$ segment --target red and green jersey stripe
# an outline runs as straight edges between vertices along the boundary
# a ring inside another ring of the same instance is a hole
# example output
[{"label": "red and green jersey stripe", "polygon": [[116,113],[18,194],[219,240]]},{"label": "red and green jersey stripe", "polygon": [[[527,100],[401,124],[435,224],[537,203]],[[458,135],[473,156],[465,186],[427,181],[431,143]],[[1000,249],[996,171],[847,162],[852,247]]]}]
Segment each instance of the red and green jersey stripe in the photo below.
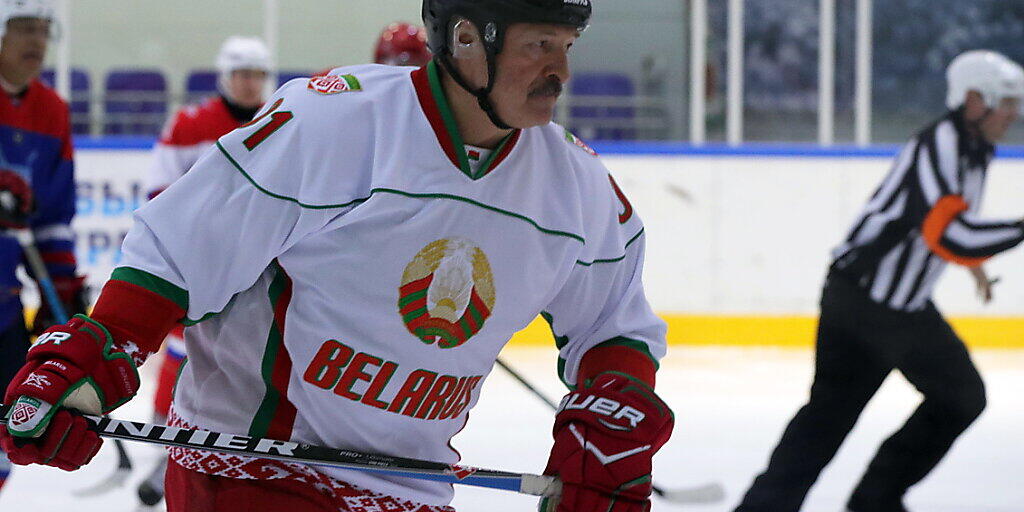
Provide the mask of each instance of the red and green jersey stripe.
[{"label": "red and green jersey stripe", "polygon": [[[649,345],[642,341],[620,336],[602,342],[589,350],[597,350],[606,347],[625,347],[636,351],[652,362],[655,372],[660,366],[660,362],[652,355]],[[550,326],[557,348],[560,350],[569,344],[570,340],[568,336],[560,336],[555,332],[553,315],[545,311],[540,314]],[[560,379],[569,389],[576,390],[576,383],[570,382],[566,379],[565,371],[566,373],[567,362],[564,358],[559,357],[557,363],[557,372]]]},{"label": "red and green jersey stripe", "polygon": [[171,302],[180,309],[179,322],[186,326],[198,324],[218,314],[218,312],[211,312],[196,320],[191,319],[186,316],[189,306],[189,292],[160,277],[142,270],[129,267],[119,267],[113,271],[110,281],[126,283],[140,287],[161,297]]},{"label": "red and green jersey stripe", "polygon": [[432,61],[427,66],[412,73],[412,80],[423,111],[431,125],[444,152],[454,166],[471,179],[476,180],[486,176],[505,160],[519,141],[522,130],[514,130],[504,138],[488,159],[474,172],[470,164],[470,159],[452,111],[444,93],[439,70],[436,63]]},{"label": "red and green jersey stripe", "polygon": [[294,405],[288,400],[288,391],[292,367],[292,362],[284,343],[285,321],[292,294],[292,280],[276,260],[271,266],[276,272],[268,291],[268,297],[273,310],[273,315],[261,364],[261,374],[265,389],[264,396],[249,429],[249,436],[262,437],[283,440],[290,439],[297,411]]},{"label": "red and green jersey stripe", "polygon": [[111,276],[111,280],[116,281],[122,281],[139,286],[169,300],[179,307],[183,312],[187,311],[189,302],[189,295],[187,291],[153,274],[137,269],[129,267],[119,267],[114,270]]}]

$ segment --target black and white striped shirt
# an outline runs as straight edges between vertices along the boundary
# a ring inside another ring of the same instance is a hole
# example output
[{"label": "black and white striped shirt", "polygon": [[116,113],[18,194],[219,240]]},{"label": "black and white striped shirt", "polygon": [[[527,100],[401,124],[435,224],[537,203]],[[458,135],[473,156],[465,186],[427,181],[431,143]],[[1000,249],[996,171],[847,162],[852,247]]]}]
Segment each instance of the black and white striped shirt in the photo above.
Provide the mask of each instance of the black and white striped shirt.
[{"label": "black and white striped shirt", "polygon": [[833,251],[832,272],[850,279],[866,290],[874,301],[896,310],[912,312],[921,310],[928,304],[935,285],[948,261],[971,265],[1015,246],[1024,240],[1024,224],[1016,221],[995,221],[978,219],[987,168],[994,154],[993,146],[967,133],[961,111],[953,111],[919,133],[902,149],[889,173],[870,199],[844,242]]}]

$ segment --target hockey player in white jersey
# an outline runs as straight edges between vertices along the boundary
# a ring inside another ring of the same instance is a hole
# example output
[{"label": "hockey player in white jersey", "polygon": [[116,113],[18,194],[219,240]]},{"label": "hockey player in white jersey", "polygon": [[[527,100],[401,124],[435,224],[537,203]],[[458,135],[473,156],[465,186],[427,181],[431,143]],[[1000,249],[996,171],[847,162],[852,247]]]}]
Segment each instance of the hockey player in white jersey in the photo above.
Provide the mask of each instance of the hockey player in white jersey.
[{"label": "hockey player in white jersey", "polygon": [[[218,94],[198,104],[185,106],[173,116],[153,150],[153,161],[145,180],[147,198],[152,199],[187,173],[203,153],[210,149],[219,138],[253,119],[265,101],[265,86],[272,67],[269,50],[259,38],[232,35],[222,44],[216,59]],[[166,336],[164,353],[157,355],[159,368],[154,397],[154,423],[165,423],[168,415],[173,388],[185,357],[183,325],[179,324]],[[165,463],[160,463],[139,485],[136,492],[143,504],[154,505],[162,500]]]},{"label": "hockey player in white jersey", "polygon": [[[92,314],[48,331],[6,393],[5,401],[17,401],[0,441],[16,463],[42,463],[73,470],[89,462],[101,443],[73,410],[107,413],[132,397],[139,386],[136,369],[176,323],[195,324],[185,332],[189,357],[177,385],[171,421],[177,425],[453,463],[461,458],[448,442],[461,430],[498,353],[513,334],[541,313],[551,324],[560,353],[558,375],[572,388],[554,422],[554,444],[546,471],[564,481],[563,495],[541,502],[544,510],[564,512],[649,511],[652,457],[672,433],[673,414],[653,391],[657,360],[665,354],[665,325],[648,306],[641,284],[644,226],[591,149],[550,121],[559,92],[569,78],[568,51],[590,21],[590,0],[425,0],[423,12],[435,61],[420,70],[372,65],[341,68],[324,77],[291,81],[277,92],[254,122],[221,138],[189,173],[140,210],[124,245],[124,266],[115,270]],[[449,511],[453,488],[447,484],[178,449],[172,450],[166,489],[169,511]]]}]

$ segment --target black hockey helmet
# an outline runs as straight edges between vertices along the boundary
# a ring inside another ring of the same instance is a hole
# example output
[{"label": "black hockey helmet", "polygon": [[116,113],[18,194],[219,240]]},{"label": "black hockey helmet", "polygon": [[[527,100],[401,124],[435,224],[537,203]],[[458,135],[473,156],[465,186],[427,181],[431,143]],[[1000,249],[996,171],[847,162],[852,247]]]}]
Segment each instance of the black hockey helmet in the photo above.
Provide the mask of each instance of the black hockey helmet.
[{"label": "black hockey helmet", "polygon": [[[592,13],[591,0],[424,0],[422,13],[424,24],[428,33],[428,44],[438,61],[459,85],[475,96],[494,124],[503,130],[511,128],[498,117],[489,99],[489,95],[494,86],[496,57],[502,50],[508,27],[516,23],[532,23],[566,25],[577,28],[581,32],[588,27]],[[488,85],[479,89],[471,88],[457,71],[451,61],[451,29],[455,18],[465,18],[474,24],[480,32],[486,49],[489,72]]]},{"label": "black hockey helmet", "polygon": [[565,25],[575,27],[582,32],[589,24],[592,12],[591,0],[423,0],[423,20],[428,32],[428,45],[435,55],[450,54],[451,50],[450,46],[451,40],[449,32],[454,18],[459,17],[468,19],[481,31],[489,51],[495,54],[500,53],[507,28],[514,23],[535,23]]}]

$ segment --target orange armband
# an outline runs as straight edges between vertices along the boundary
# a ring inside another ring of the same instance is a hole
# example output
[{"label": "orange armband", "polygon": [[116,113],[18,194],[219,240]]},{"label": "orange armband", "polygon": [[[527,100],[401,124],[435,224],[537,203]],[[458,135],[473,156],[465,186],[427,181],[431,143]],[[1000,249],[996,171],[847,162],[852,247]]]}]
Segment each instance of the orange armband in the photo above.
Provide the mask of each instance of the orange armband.
[{"label": "orange armband", "polygon": [[939,199],[925,218],[922,227],[922,237],[931,251],[947,261],[968,267],[978,267],[990,257],[968,257],[955,254],[941,243],[942,238],[948,227],[957,216],[968,209],[968,204],[960,195],[948,195]]}]

